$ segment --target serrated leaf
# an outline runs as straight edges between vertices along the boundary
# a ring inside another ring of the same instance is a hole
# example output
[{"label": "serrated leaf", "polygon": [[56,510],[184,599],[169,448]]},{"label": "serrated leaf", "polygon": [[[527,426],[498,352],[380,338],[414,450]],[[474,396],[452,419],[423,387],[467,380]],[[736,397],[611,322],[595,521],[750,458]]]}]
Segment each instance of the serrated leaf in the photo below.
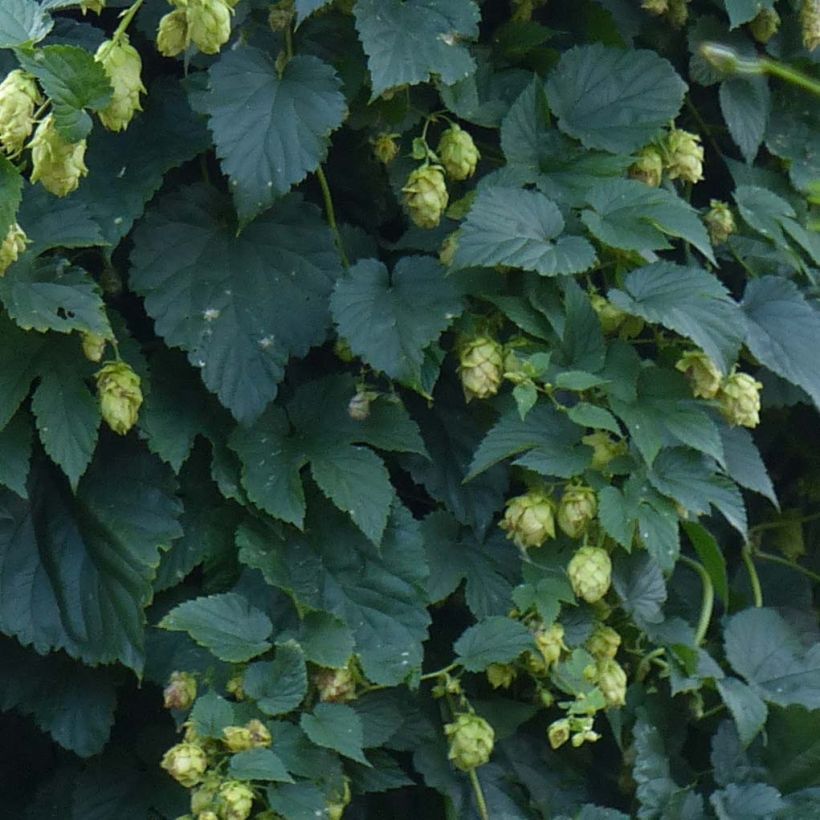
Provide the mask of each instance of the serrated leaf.
[{"label": "serrated leaf", "polygon": [[[806,709],[796,705],[786,708],[772,708],[766,728],[768,741],[764,754],[771,778],[780,789],[787,793],[800,789],[820,786],[820,711]],[[816,798],[808,804],[814,809],[816,805]],[[794,814],[793,819],[798,820],[799,814]]]},{"label": "serrated leaf", "polygon": [[299,24],[316,11],[329,4],[333,0],[295,0],[295,8],[297,16],[297,20]]},{"label": "serrated leaf", "polygon": [[738,77],[728,79],[721,84],[719,94],[721,112],[731,135],[747,163],[753,163],[765,135],[771,104],[768,82],[766,77]]},{"label": "serrated leaf", "polygon": [[493,663],[506,663],[512,661],[527,649],[532,649],[534,645],[531,633],[521,622],[504,617],[495,616],[487,618],[466,630],[455,643],[453,648],[461,665],[469,672],[481,672]]},{"label": "serrated leaf", "polygon": [[22,198],[23,178],[17,168],[4,155],[0,155],[0,236],[5,237],[16,220],[18,209]]},{"label": "serrated leaf", "polygon": [[223,739],[222,731],[226,726],[233,725],[235,717],[233,704],[213,691],[209,691],[197,698],[189,717],[197,733],[207,738]]},{"label": "serrated leaf", "polygon": [[754,19],[762,9],[772,10],[774,5],[774,0],[723,0],[729,17],[731,30]]},{"label": "serrated leaf", "polygon": [[246,224],[318,167],[326,156],[331,132],[341,125],[346,113],[346,103],[341,91],[341,83],[332,67],[313,56],[299,55],[288,61],[280,74],[273,59],[260,49],[244,47],[224,52],[209,71],[210,88],[203,100],[221,165],[231,182],[230,189],[242,224]]},{"label": "serrated leaf", "polygon": [[249,665],[244,676],[243,685],[248,694],[256,701],[259,709],[266,714],[273,716],[287,713],[298,707],[307,693],[307,677],[304,654],[294,643],[287,643],[277,647],[273,662],[257,662]]},{"label": "serrated leaf", "polygon": [[621,558],[616,562],[613,572],[613,586],[619,597],[626,612],[631,615],[642,628],[646,629],[648,624],[660,624],[663,620],[662,608],[667,598],[667,592],[663,574],[658,564],[647,555],[637,552],[627,558]]},{"label": "serrated leaf", "polygon": [[272,749],[255,748],[242,751],[231,756],[228,768],[228,775],[233,778],[245,781],[255,780],[291,783],[294,782],[281,760]]},{"label": "serrated leaf", "polygon": [[27,498],[27,485],[33,441],[33,432],[30,418],[25,411],[20,411],[0,432],[0,484],[14,492],[22,498]]},{"label": "serrated leaf", "polygon": [[725,788],[715,792],[710,797],[710,802],[719,820],[732,820],[739,817],[752,819],[755,818],[770,818],[774,816],[782,809],[786,808],[786,804],[778,790],[769,785],[761,783],[735,784],[731,783]]},{"label": "serrated leaf", "polygon": [[175,606],[160,622],[159,626],[164,629],[187,632],[199,644],[206,647],[219,659],[228,662],[239,663],[255,657],[271,648],[268,640],[272,630],[271,621],[264,612],[249,604],[245,598],[236,593],[226,593],[194,599]]},{"label": "serrated leaf", "polygon": [[580,402],[568,410],[567,415],[574,423],[586,428],[603,429],[621,435],[621,429],[615,417],[606,409],[586,402]]},{"label": "serrated leaf", "polygon": [[608,48],[598,43],[588,46],[577,46],[564,53],[549,78],[546,86],[550,107],[559,119],[560,127],[571,136],[578,138],[588,148],[599,148],[615,153],[630,153],[651,141],[668,122],[676,117],[682,103],[686,86],[669,63],[652,51]]},{"label": "serrated leaf", "polygon": [[326,811],[326,798],[324,792],[311,782],[303,781],[297,783],[280,785],[274,790],[269,790],[267,802],[271,809],[283,816],[295,820],[314,820]]},{"label": "serrated leaf", "polygon": [[[351,629],[340,619],[325,612],[310,612],[305,615],[297,636],[297,640],[307,660],[320,666],[338,668],[344,667],[354,650],[354,641]],[[288,635],[279,636],[280,641]]]},{"label": "serrated leaf", "polygon": [[726,472],[741,486],[759,493],[771,500],[774,505],[779,506],[772,482],[765,465],[750,433],[747,429],[740,427],[721,426],[719,430],[723,447]]},{"label": "serrated leaf", "polygon": [[766,705],[760,697],[748,686],[736,678],[728,677],[715,682],[723,700],[733,717],[740,740],[744,748],[752,742],[764,726],[768,713]]},{"label": "serrated leaf", "polygon": [[351,707],[356,711],[361,720],[363,731],[363,746],[369,749],[382,746],[392,737],[401,726],[405,719],[404,709],[405,705],[404,696],[401,690],[383,690],[365,694],[351,703]]},{"label": "serrated leaf", "polygon": [[725,606],[729,606],[729,585],[725,558],[717,542],[710,532],[696,522],[683,522],[683,528],[696,551],[714,586],[716,593]]},{"label": "serrated leaf", "polygon": [[543,83],[538,77],[534,77],[510,108],[501,125],[500,134],[501,147],[508,164],[526,167],[535,171],[540,170],[542,161],[549,152],[548,130],[549,112]]},{"label": "serrated leaf", "polygon": [[5,0],[0,7],[0,49],[13,48],[31,42],[37,42],[47,35],[53,24],[51,17],[45,13],[36,0]]},{"label": "serrated leaf", "polygon": [[368,59],[373,100],[390,88],[405,85],[414,85],[425,81],[432,75],[438,75],[445,85],[452,85],[475,71],[476,65],[463,41],[477,38],[480,11],[472,0],[359,0],[354,9],[357,30]]},{"label": "serrated leaf", "polygon": [[318,703],[312,713],[303,713],[300,719],[300,726],[311,740],[318,745],[335,751],[366,766],[370,765],[362,752],[363,736],[361,721],[357,713],[348,705],[333,703]]}]

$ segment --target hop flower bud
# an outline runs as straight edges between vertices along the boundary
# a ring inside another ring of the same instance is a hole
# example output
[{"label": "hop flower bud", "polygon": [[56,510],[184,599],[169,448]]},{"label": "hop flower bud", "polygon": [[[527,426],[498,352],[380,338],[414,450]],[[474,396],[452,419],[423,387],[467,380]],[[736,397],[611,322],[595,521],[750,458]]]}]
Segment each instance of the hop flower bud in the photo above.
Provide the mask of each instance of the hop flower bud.
[{"label": "hop flower bud", "polygon": [[438,145],[437,153],[449,177],[457,181],[466,180],[474,174],[480,155],[470,134],[462,129],[458,125],[454,124],[443,132]]},{"label": "hop flower bud", "polygon": [[324,668],[317,671],[313,676],[312,680],[317,689],[320,701],[342,703],[356,699],[356,683],[348,666],[341,668]]},{"label": "hop flower bud", "polygon": [[447,206],[449,199],[443,173],[439,167],[427,165],[416,168],[409,176],[407,182],[403,188],[405,206],[413,222],[419,227],[429,229],[435,228],[439,224],[442,215]]},{"label": "hop flower bud", "polygon": [[84,161],[86,143],[84,139],[75,143],[66,142],[60,135],[55,126],[53,115],[49,115],[38,127],[30,144],[32,155],[32,165],[31,182],[40,181],[49,192],[60,197],[66,196],[78,188],[80,178],[86,176],[88,171]]},{"label": "hop flower bud", "polygon": [[800,11],[800,21],[803,44],[808,51],[813,51],[820,43],[820,0],[803,0]]},{"label": "hop flower bud", "polygon": [[364,421],[369,417],[371,400],[369,393],[363,390],[358,390],[351,399],[348,404],[347,411],[350,418],[356,421]]},{"label": "hop flower bud", "polygon": [[171,675],[168,683],[163,691],[164,701],[164,708],[169,709],[184,710],[191,707],[196,698],[197,692],[197,686],[196,679],[190,674],[186,672],[174,671]]},{"label": "hop flower bud", "polygon": [[759,424],[760,399],[760,391],[764,385],[745,373],[732,373],[724,382],[717,396],[720,403],[720,410],[731,425],[740,425],[753,428]]},{"label": "hop flower bud", "polygon": [[468,402],[473,398],[486,399],[496,394],[502,382],[503,374],[503,347],[491,337],[480,336],[465,341],[460,345],[459,356],[459,373],[465,398]]},{"label": "hop flower bud", "polygon": [[749,28],[754,38],[760,43],[765,44],[776,34],[780,27],[781,19],[776,10],[763,8],[749,24]]},{"label": "hop flower bud", "polygon": [[594,731],[587,729],[578,732],[572,735],[571,743],[574,748],[578,748],[585,742],[594,742],[600,739],[601,735]]},{"label": "hop flower bud", "polygon": [[708,355],[699,350],[685,352],[674,367],[685,374],[690,383],[694,396],[710,400],[716,396],[721,386],[722,374]]},{"label": "hop flower bud", "polygon": [[608,658],[599,662],[597,670],[597,685],[603,694],[608,707],[616,707],[625,705],[627,682],[626,674],[621,666],[612,658]]},{"label": "hop flower bud", "polygon": [[710,209],[705,216],[704,219],[710,238],[713,244],[719,244],[725,242],[731,234],[735,233],[736,229],[736,224],[730,207],[726,203],[713,199],[710,202]]},{"label": "hop flower bud", "polygon": [[245,783],[235,780],[225,781],[219,788],[216,797],[216,803],[219,809],[218,816],[224,820],[245,820],[250,816],[253,806],[254,794],[251,788]]},{"label": "hop flower bud", "polygon": [[22,150],[34,126],[34,109],[42,100],[38,87],[34,79],[21,70],[15,69],[8,74],[0,85],[0,144],[7,153],[14,155]]},{"label": "hop flower bud", "polygon": [[104,337],[94,333],[86,332],[81,333],[81,343],[84,356],[90,361],[96,363],[100,362],[104,353],[107,341]]},{"label": "hop flower bud", "polygon": [[136,423],[143,396],[140,386],[141,379],[126,362],[113,362],[104,366],[96,375],[97,387],[103,419],[114,432],[120,435],[126,434]]},{"label": "hop flower bud", "polygon": [[161,767],[183,786],[190,788],[200,782],[207,768],[207,758],[201,747],[193,743],[183,742],[172,747],[166,752],[161,761]]},{"label": "hop flower bud", "polygon": [[704,153],[699,136],[681,129],[674,129],[668,135],[665,146],[666,154],[666,167],[670,178],[675,179],[679,178],[688,182],[695,183],[703,179],[703,165]]},{"label": "hop flower bud", "polygon": [[141,79],[142,62],[139,53],[129,42],[127,35],[122,35],[116,40],[103,42],[97,50],[95,58],[103,67],[113,89],[112,101],[98,113],[101,121],[106,128],[115,132],[123,130],[127,127],[136,111],[142,110],[139,98],[146,90]]},{"label": "hop flower bud", "polygon": [[594,293],[590,295],[590,302],[593,309],[597,315],[604,333],[609,334],[616,333],[628,315],[618,308],[604,297],[599,294]]},{"label": "hop flower bud", "polygon": [[593,453],[591,467],[596,470],[602,470],[615,458],[626,453],[627,449],[626,443],[622,441],[616,441],[609,433],[599,430],[582,437],[582,442],[593,449]]},{"label": "hop flower bud", "polygon": [[603,624],[599,624],[591,635],[587,640],[585,645],[589,651],[596,659],[601,660],[613,659],[616,655],[621,642],[621,636],[613,629]]},{"label": "hop flower bud", "polygon": [[244,673],[240,672],[233,675],[226,683],[226,691],[229,695],[233,696],[235,700],[240,701],[245,700],[246,695],[244,689]]},{"label": "hop flower bud", "polygon": [[28,239],[25,233],[17,223],[13,223],[0,246],[0,276],[3,276],[9,267],[18,259],[20,254],[24,252]]},{"label": "hop flower bud", "polygon": [[105,7],[106,0],[80,0],[80,7],[84,16],[89,10],[99,15]]},{"label": "hop flower bud", "polygon": [[657,147],[649,145],[643,148],[637,155],[636,160],[629,169],[629,177],[640,181],[651,187],[657,187],[661,184],[663,169],[663,159],[661,153]]},{"label": "hop flower bud", "polygon": [[489,759],[493,749],[495,734],[491,725],[478,715],[467,713],[462,713],[457,715],[453,723],[445,725],[444,730],[450,742],[448,757],[456,767],[463,771],[468,772],[486,763]]},{"label": "hop flower bud", "polygon": [[570,723],[568,719],[564,718],[554,721],[548,728],[548,740],[553,750],[557,749],[569,740],[571,732]]},{"label": "hop flower bud", "polygon": [[567,570],[570,582],[575,594],[590,604],[595,603],[603,597],[609,589],[611,581],[611,561],[608,554],[603,548],[586,546],[578,549],[570,561]]},{"label": "hop flower bud", "polygon": [[385,165],[389,165],[397,156],[399,152],[399,147],[394,134],[386,133],[382,133],[377,136],[373,142],[373,151],[376,158],[379,162]]},{"label": "hop flower bud", "polygon": [[507,501],[505,513],[500,527],[507,531],[507,538],[512,539],[517,546],[524,549],[541,546],[547,539],[555,537],[555,527],[552,500],[540,491],[531,491],[523,495],[515,497]]},{"label": "hop flower bud", "polygon": [[162,17],[159,23],[156,42],[158,51],[165,57],[174,57],[184,52],[190,42],[190,36],[186,9],[180,8],[168,13]]},{"label": "hop flower bud", "polygon": [[191,41],[205,54],[217,54],[230,37],[232,7],[224,0],[188,0],[187,13],[188,33]]},{"label": "hop flower bud", "polygon": [[536,632],[534,638],[543,658],[545,666],[549,668],[559,661],[562,651],[568,650],[563,640],[564,636],[564,629],[562,625],[558,624],[554,624],[545,629],[541,629]]},{"label": "hop flower bud", "polygon": [[594,519],[597,512],[597,499],[593,489],[585,486],[568,486],[564,491],[558,507],[557,517],[558,525],[565,534],[571,538],[579,538],[586,530],[590,522]]},{"label": "hop flower bud", "polygon": [[445,267],[450,267],[454,260],[458,248],[459,240],[459,231],[455,231],[447,236],[443,241],[439,251],[439,262]]},{"label": "hop flower bud", "polygon": [[516,671],[514,667],[508,664],[501,664],[495,663],[489,665],[486,670],[486,675],[489,682],[494,689],[502,688],[507,689],[515,679],[516,675]]},{"label": "hop flower bud", "polygon": [[349,781],[345,776],[341,790],[336,790],[331,796],[326,808],[328,820],[341,820],[345,810],[352,798]]}]

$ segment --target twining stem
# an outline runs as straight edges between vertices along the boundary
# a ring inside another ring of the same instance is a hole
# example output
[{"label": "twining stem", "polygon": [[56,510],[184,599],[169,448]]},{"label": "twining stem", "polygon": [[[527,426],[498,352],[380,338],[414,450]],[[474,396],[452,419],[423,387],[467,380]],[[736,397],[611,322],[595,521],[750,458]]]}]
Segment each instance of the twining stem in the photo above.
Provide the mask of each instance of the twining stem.
[{"label": "twining stem", "polygon": [[705,638],[712,617],[714,602],[714,587],[711,579],[705,568],[698,562],[691,559],[686,556],[680,556],[681,561],[692,569],[699,575],[702,585],[703,591],[700,615],[695,636],[695,645],[700,646]]},{"label": "twining stem", "polygon": [[742,547],[742,559],[749,575],[751,585],[753,594],[755,607],[759,608],[763,606],[763,599],[760,581],[752,558],[750,546],[748,542]]},{"label": "twining stem", "polygon": [[328,223],[334,235],[335,242],[344,267],[348,268],[350,264],[345,251],[341,235],[336,220],[335,211],[328,182],[321,165],[317,169],[316,173],[322,190]]},{"label": "twining stem", "polygon": [[475,796],[481,820],[488,820],[490,818],[486,802],[480,782],[477,773],[475,769],[470,769],[468,773]]},{"label": "twining stem", "polygon": [[758,558],[785,566],[804,575],[814,581],[820,583],[820,574],[819,574],[783,557],[758,550],[753,554]]},{"label": "twining stem", "polygon": [[805,74],[783,63],[763,57],[758,60],[764,72],[773,76],[780,78],[814,94],[820,97],[820,82]]},{"label": "twining stem", "polygon": [[143,3],[143,0],[137,0],[122,14],[122,18],[117,28],[113,34],[111,39],[116,40],[124,34],[137,12]]}]

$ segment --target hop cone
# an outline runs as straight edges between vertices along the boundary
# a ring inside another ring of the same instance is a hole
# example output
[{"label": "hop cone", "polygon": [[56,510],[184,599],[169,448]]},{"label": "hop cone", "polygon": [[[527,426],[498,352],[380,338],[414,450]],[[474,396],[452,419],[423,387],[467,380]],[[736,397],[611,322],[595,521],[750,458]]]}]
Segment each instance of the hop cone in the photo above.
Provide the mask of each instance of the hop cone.
[{"label": "hop cone", "polygon": [[684,373],[690,382],[694,396],[707,399],[713,399],[717,394],[721,385],[722,375],[715,364],[708,355],[698,350],[685,352],[675,365],[676,369]]},{"label": "hop cone", "polygon": [[553,750],[557,749],[569,740],[571,732],[570,721],[565,718],[552,722],[548,728],[548,740]]},{"label": "hop cone", "polygon": [[81,337],[83,354],[89,361],[97,363],[101,361],[107,343],[104,337],[94,333],[84,332]]},{"label": "hop cone", "polygon": [[569,579],[576,596],[591,604],[601,599],[609,589],[611,581],[611,561],[607,552],[603,548],[586,546],[576,551],[567,568]]},{"label": "hop cone", "polygon": [[510,499],[507,503],[504,518],[500,524],[501,528],[507,531],[507,538],[513,540],[516,545],[524,549],[541,546],[547,539],[555,537],[555,527],[552,501],[544,494],[538,491],[531,491],[523,495]]},{"label": "hop cone", "polygon": [[631,178],[638,180],[651,187],[657,187],[661,184],[663,169],[663,159],[660,151],[655,146],[645,146],[638,154],[636,160],[629,169],[629,174]]},{"label": "hop cone", "polygon": [[473,398],[486,399],[497,393],[503,379],[503,347],[491,337],[479,336],[468,341],[461,346],[459,357],[459,373],[466,400],[469,401]]},{"label": "hop cone", "polygon": [[454,124],[443,133],[438,144],[437,154],[449,177],[454,180],[459,181],[467,179],[474,174],[480,155],[470,134]]},{"label": "hop cone", "polygon": [[216,794],[222,782],[218,774],[210,772],[203,780],[195,790],[191,793],[191,812],[200,820],[207,813],[213,809]]},{"label": "hop cone", "polygon": [[42,100],[38,87],[34,79],[17,68],[8,74],[0,85],[0,144],[8,154],[15,155],[22,150],[34,126],[34,109]]},{"label": "hop cone", "polygon": [[161,761],[161,767],[183,786],[190,788],[200,782],[207,768],[207,758],[201,747],[193,743],[183,742],[172,747],[166,752]]},{"label": "hop cone", "polygon": [[756,16],[749,24],[749,28],[754,38],[760,43],[765,44],[776,34],[780,27],[781,19],[775,9],[764,9],[760,10]]},{"label": "hop cone", "polygon": [[322,668],[313,675],[313,682],[316,687],[321,701],[342,703],[356,699],[356,687],[354,678],[348,666],[340,668]]},{"label": "hop cone", "polygon": [[596,470],[602,470],[616,457],[624,454],[627,449],[625,442],[616,441],[610,434],[602,430],[598,430],[583,437],[582,442],[588,446],[593,448],[593,453],[591,467]]},{"label": "hop cone", "polygon": [[544,664],[548,668],[554,665],[560,659],[561,653],[567,649],[563,641],[564,635],[564,629],[562,625],[558,624],[554,624],[547,628],[537,631],[534,638],[543,658]]},{"label": "hop cone", "polygon": [[586,642],[586,646],[589,651],[596,659],[601,660],[611,659],[615,657],[621,642],[621,636],[613,629],[605,625],[599,625]]},{"label": "hop cone", "polygon": [[251,788],[245,783],[235,780],[230,780],[223,783],[217,792],[216,799],[216,804],[219,810],[218,815],[222,820],[245,820],[250,816],[253,806],[254,794]]},{"label": "hop cone", "polygon": [[38,127],[30,144],[32,155],[32,164],[31,183],[38,181],[51,193],[60,197],[66,196],[78,188],[80,179],[89,173],[84,161],[86,146],[85,139],[75,143],[66,142],[59,134],[54,123],[53,115],[49,115]]},{"label": "hop cone", "polygon": [[679,178],[688,182],[695,183],[703,179],[703,165],[704,153],[699,136],[681,129],[673,129],[668,136],[666,143],[666,167],[670,178],[675,179]]},{"label": "hop cone", "polygon": [[571,538],[579,538],[586,530],[590,522],[594,519],[597,512],[597,499],[593,489],[585,486],[570,486],[565,489],[558,507],[557,518],[559,526],[564,533]]},{"label": "hop cone", "polygon": [[89,11],[99,14],[105,7],[106,0],[80,0],[80,8],[84,15]]},{"label": "hop cone", "polygon": [[190,708],[196,699],[197,691],[197,684],[195,678],[190,674],[186,672],[175,671],[171,675],[168,683],[163,691],[164,701],[164,708],[169,709],[184,710]]},{"label": "hop cone", "polygon": [[141,79],[142,62],[139,53],[128,41],[127,34],[118,39],[102,43],[96,53],[95,58],[103,67],[113,89],[113,96],[107,107],[99,112],[100,120],[107,129],[117,132],[126,129],[135,112],[141,110],[139,96],[146,91]]},{"label": "hop cone", "polygon": [[104,366],[96,375],[97,387],[103,419],[114,432],[121,435],[126,434],[136,423],[143,396],[140,386],[141,380],[129,365],[123,362],[113,362]]},{"label": "hop cone", "polygon": [[445,725],[444,729],[450,743],[448,757],[456,767],[466,772],[481,766],[489,760],[493,749],[494,741],[494,730],[487,721],[477,715],[466,713],[457,714],[455,722]]},{"label": "hop cone", "polygon": [[501,664],[495,663],[489,665],[486,670],[486,675],[489,682],[494,689],[500,688],[507,689],[512,683],[516,676],[516,671],[514,667],[508,664]]},{"label": "hop cone", "polygon": [[813,51],[820,43],[820,0],[803,0],[800,12],[800,21],[803,44],[808,51]]},{"label": "hop cone", "polygon": [[726,241],[731,234],[735,233],[736,229],[736,224],[731,210],[727,204],[718,200],[711,199],[710,204],[710,208],[704,218],[705,223],[711,240],[713,244],[720,244]]},{"label": "hop cone", "polygon": [[399,147],[393,134],[384,133],[377,136],[373,143],[373,151],[376,158],[379,162],[385,165],[389,164],[395,159],[399,152]]},{"label": "hop cone", "polygon": [[185,9],[178,9],[163,16],[159,23],[156,42],[158,51],[164,56],[173,57],[185,51],[190,41],[187,13]]},{"label": "hop cone", "polygon": [[433,166],[422,166],[411,172],[403,189],[405,206],[413,222],[419,227],[429,229],[435,228],[439,223],[448,203],[449,199],[443,173],[440,168]]},{"label": "hop cone", "polygon": [[350,802],[352,797],[349,781],[346,777],[343,780],[343,784],[341,789],[334,792],[326,806],[328,820],[341,820],[345,810]]},{"label": "hop cone", "polygon": [[626,674],[621,666],[613,658],[608,658],[599,662],[597,670],[597,685],[603,694],[608,707],[616,707],[625,705],[627,682]]},{"label": "hop cone", "polygon": [[733,373],[726,379],[717,396],[721,407],[721,411],[729,423],[733,425],[739,425],[752,428],[757,426],[759,422],[760,400],[760,391],[763,385],[748,374],[742,373]]},{"label": "hop cone", "polygon": [[0,246],[0,276],[3,276],[9,267],[18,259],[20,254],[24,252],[28,240],[26,235],[18,223],[13,223]]},{"label": "hop cone", "polygon": [[204,54],[217,54],[230,37],[232,7],[224,0],[188,0],[187,13],[188,32],[190,39]]}]

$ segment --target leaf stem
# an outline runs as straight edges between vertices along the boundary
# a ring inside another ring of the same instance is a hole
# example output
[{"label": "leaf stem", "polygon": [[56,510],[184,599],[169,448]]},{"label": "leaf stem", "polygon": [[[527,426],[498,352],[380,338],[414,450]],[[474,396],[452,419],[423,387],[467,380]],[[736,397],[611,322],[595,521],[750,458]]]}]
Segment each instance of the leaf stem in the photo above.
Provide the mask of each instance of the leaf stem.
[{"label": "leaf stem", "polygon": [[749,532],[754,533],[765,530],[776,529],[796,524],[808,523],[820,519],[820,513],[815,513],[795,518],[785,518],[775,521],[762,522],[750,528]]},{"label": "leaf stem", "polygon": [[804,575],[814,581],[820,583],[820,574],[819,574],[783,557],[758,550],[753,554],[758,558],[785,566]]},{"label": "leaf stem", "polygon": [[680,560],[692,569],[699,575],[703,589],[701,608],[700,615],[695,635],[695,645],[700,647],[705,637],[712,617],[714,602],[714,586],[708,573],[702,564],[685,556],[680,556]]},{"label": "leaf stem", "polygon": [[344,267],[349,268],[350,264],[345,251],[341,235],[336,220],[335,211],[328,182],[323,169],[320,164],[317,169],[316,174],[322,190],[327,218],[328,223],[334,235],[335,243]]},{"label": "leaf stem", "polygon": [[451,672],[460,665],[456,662],[455,662],[441,669],[421,675],[419,679],[420,681],[431,680]]},{"label": "leaf stem", "polygon": [[287,25],[284,30],[284,34],[286,57],[289,62],[294,57],[293,41],[293,35],[291,25]]},{"label": "leaf stem", "polygon": [[749,576],[752,589],[755,607],[759,608],[763,606],[763,599],[761,585],[752,557],[750,544],[747,542],[742,549],[741,556]]},{"label": "leaf stem", "polygon": [[490,818],[486,802],[480,782],[477,773],[475,769],[470,769],[468,774],[475,796],[481,820],[490,820]]},{"label": "leaf stem", "polygon": [[765,73],[779,78],[795,85],[815,95],[820,96],[820,82],[786,64],[762,56],[758,61]]},{"label": "leaf stem", "polygon": [[136,13],[143,4],[143,0],[136,0],[126,11],[122,13],[122,19],[112,36],[112,41],[119,39],[126,31]]}]

